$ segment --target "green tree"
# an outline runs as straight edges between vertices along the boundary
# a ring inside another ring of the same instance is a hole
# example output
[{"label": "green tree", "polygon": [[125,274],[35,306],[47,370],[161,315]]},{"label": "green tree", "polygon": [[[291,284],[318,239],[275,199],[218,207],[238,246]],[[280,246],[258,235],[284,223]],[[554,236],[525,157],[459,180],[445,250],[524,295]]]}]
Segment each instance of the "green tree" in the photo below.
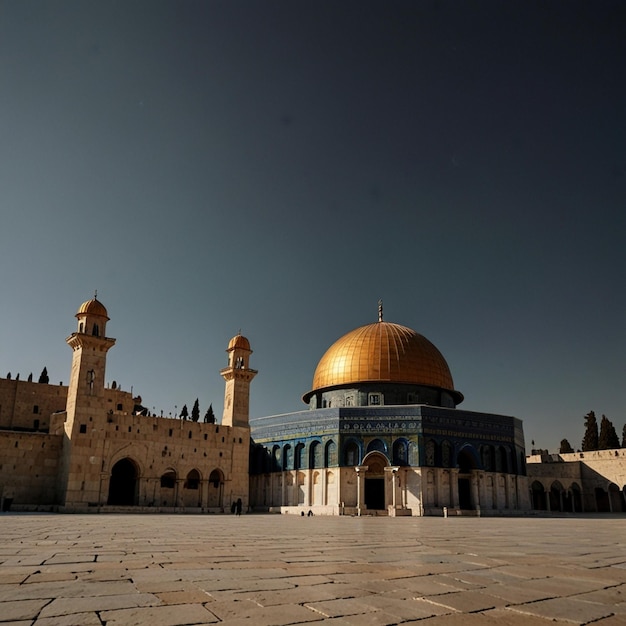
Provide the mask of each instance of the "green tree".
[{"label": "green tree", "polygon": [[189,415],[187,406],[185,403],[182,408],[180,414],[180,418],[185,420],[187,419]]},{"label": "green tree", "polygon": [[32,382],[33,376],[32,372],[31,372],[28,377],[28,382]]},{"label": "green tree", "polygon": [[598,442],[598,448],[599,450],[620,448],[619,440],[612,422],[604,415],[602,415],[600,426],[600,430]]},{"label": "green tree", "polygon": [[622,432],[622,443],[621,447],[624,448],[626,448],[626,424],[624,424]]},{"label": "green tree", "polygon": [[573,453],[574,451],[569,442],[567,439],[562,439],[564,440],[561,440],[559,453],[561,454],[568,453]]},{"label": "green tree", "polygon": [[215,418],[214,413],[212,408],[212,404],[211,403],[204,417],[204,423],[215,423]]},{"label": "green tree", "polygon": [[48,384],[49,382],[49,378],[46,367],[44,367],[40,375],[38,382],[41,383]]},{"label": "green tree", "polygon": [[194,423],[199,421],[200,412],[199,407],[199,402],[197,398],[196,399],[192,409],[191,415],[191,419]]},{"label": "green tree", "polygon": [[597,450],[598,448],[598,427],[596,417],[594,411],[590,411],[585,417],[585,433],[582,442],[581,448],[583,452]]}]

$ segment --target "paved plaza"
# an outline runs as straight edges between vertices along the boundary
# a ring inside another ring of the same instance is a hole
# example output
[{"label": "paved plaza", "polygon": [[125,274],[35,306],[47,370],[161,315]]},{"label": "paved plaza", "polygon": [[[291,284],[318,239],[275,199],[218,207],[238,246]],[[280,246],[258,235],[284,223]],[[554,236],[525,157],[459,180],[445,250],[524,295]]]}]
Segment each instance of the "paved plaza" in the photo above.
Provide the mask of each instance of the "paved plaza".
[{"label": "paved plaza", "polygon": [[419,623],[423,626],[493,624],[504,626],[564,623],[626,625],[626,518],[622,516],[543,518],[463,518],[303,517],[291,515],[67,515],[3,513],[0,517],[0,624],[18,626],[131,626],[135,624],[166,626],[212,624],[260,626],[324,622],[359,626]]}]

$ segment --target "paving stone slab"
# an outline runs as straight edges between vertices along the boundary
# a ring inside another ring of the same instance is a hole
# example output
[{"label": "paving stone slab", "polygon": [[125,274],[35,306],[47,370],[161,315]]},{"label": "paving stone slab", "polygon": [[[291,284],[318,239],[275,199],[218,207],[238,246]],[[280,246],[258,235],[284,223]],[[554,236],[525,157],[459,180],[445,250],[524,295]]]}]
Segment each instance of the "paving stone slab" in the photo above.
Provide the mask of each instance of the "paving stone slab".
[{"label": "paving stone slab", "polygon": [[151,594],[144,594],[137,593],[118,596],[110,595],[105,596],[72,598],[63,597],[55,599],[41,611],[41,617],[50,617],[60,615],[66,615],[84,612],[153,606],[160,604],[160,600],[155,596]]},{"label": "paving stone slab", "polygon": [[212,599],[207,593],[199,589],[189,589],[185,590],[180,590],[160,592],[153,592],[154,595],[159,598],[164,605],[167,605],[204,603]]},{"label": "paving stone slab", "polygon": [[483,592],[483,591],[469,590],[467,591],[453,592],[441,595],[426,597],[424,599],[440,606],[446,607],[460,612],[469,613],[505,606],[506,603],[500,598]]},{"label": "paving stone slab", "polygon": [[402,626],[412,625],[419,626],[554,626],[555,620],[548,619],[529,615],[514,614],[504,609],[493,609],[486,612],[449,614],[425,619],[420,621],[404,622]]},{"label": "paving stone slab", "polygon": [[80,613],[68,615],[56,616],[45,618],[36,619],[35,626],[102,626],[102,622],[96,612],[91,612],[89,613]]},{"label": "paving stone slab", "polygon": [[613,615],[614,613],[611,607],[602,605],[597,603],[583,602],[572,598],[557,598],[521,605],[507,607],[508,610],[514,611],[526,615],[530,615],[542,617],[550,619],[558,619],[580,625],[588,624]]},{"label": "paving stone slab", "polygon": [[[285,604],[304,604],[341,598],[355,598],[355,589],[351,587],[338,585],[330,583],[329,584],[309,586],[299,586],[292,589],[273,592],[267,592],[251,594],[247,594],[247,597],[255,602],[264,607]],[[356,598],[360,595],[371,595],[364,591],[358,590],[356,593]]]},{"label": "paving stone slab", "polygon": [[217,618],[200,604],[187,604],[189,605],[165,606],[105,611],[100,614],[107,626],[143,626],[147,625],[154,626],[185,626],[211,624],[218,622]]},{"label": "paving stone slab", "polygon": [[23,599],[25,600],[6,601],[0,602],[0,616],[3,621],[12,621],[34,619],[39,615],[41,611],[51,600],[33,600]]},{"label": "paving stone slab", "polygon": [[135,589],[132,583],[128,581],[119,581],[98,583],[94,582],[87,582],[74,579],[69,581],[59,581],[25,584],[17,586],[7,585],[0,586],[0,601],[15,600],[34,598],[48,598],[67,597],[121,595],[134,593]]},{"label": "paving stone slab", "polygon": [[[282,626],[290,624],[296,624],[321,621],[322,617],[319,613],[297,604],[286,604],[278,606],[262,607],[255,606],[247,610],[241,610],[238,615],[232,614],[226,617],[220,617],[220,624],[224,624],[228,626],[237,626],[241,625],[250,626]],[[217,608],[212,604],[206,606],[215,613]]]}]

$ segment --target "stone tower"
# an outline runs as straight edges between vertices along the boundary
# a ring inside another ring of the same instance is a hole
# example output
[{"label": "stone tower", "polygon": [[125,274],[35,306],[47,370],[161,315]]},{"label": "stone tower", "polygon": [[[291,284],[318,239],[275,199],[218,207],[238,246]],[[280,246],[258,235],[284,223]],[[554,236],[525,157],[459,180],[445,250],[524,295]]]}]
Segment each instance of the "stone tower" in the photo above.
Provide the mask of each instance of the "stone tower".
[{"label": "stone tower", "polygon": [[108,350],[115,344],[115,339],[106,337],[106,324],[109,319],[106,308],[95,298],[82,304],[75,316],[78,321],[77,332],[72,333],[65,341],[72,348],[73,354],[66,408],[66,417],[64,427],[63,460],[63,480],[60,487],[65,492],[60,494],[60,500],[66,504],[84,502],[95,502],[99,501],[101,460],[91,445],[95,433],[103,428],[106,418],[106,407],[104,399],[106,358]]},{"label": "stone tower", "polygon": [[249,427],[249,405],[250,383],[257,373],[257,371],[249,368],[249,357],[252,352],[248,339],[240,334],[230,340],[227,350],[228,355],[228,366],[219,372],[226,381],[222,425],[227,426]]}]

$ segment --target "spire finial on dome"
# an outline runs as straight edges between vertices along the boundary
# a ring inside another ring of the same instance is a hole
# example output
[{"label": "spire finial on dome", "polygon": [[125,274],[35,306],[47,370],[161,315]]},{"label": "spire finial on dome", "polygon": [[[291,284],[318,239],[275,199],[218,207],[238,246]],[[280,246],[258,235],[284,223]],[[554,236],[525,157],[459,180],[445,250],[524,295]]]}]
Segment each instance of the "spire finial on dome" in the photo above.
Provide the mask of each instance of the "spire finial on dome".
[{"label": "spire finial on dome", "polygon": [[381,322],[383,321],[383,303],[382,299],[379,299],[378,304],[378,321]]},{"label": "spire finial on dome", "polygon": [[97,288],[94,292],[94,300],[97,300]]}]

